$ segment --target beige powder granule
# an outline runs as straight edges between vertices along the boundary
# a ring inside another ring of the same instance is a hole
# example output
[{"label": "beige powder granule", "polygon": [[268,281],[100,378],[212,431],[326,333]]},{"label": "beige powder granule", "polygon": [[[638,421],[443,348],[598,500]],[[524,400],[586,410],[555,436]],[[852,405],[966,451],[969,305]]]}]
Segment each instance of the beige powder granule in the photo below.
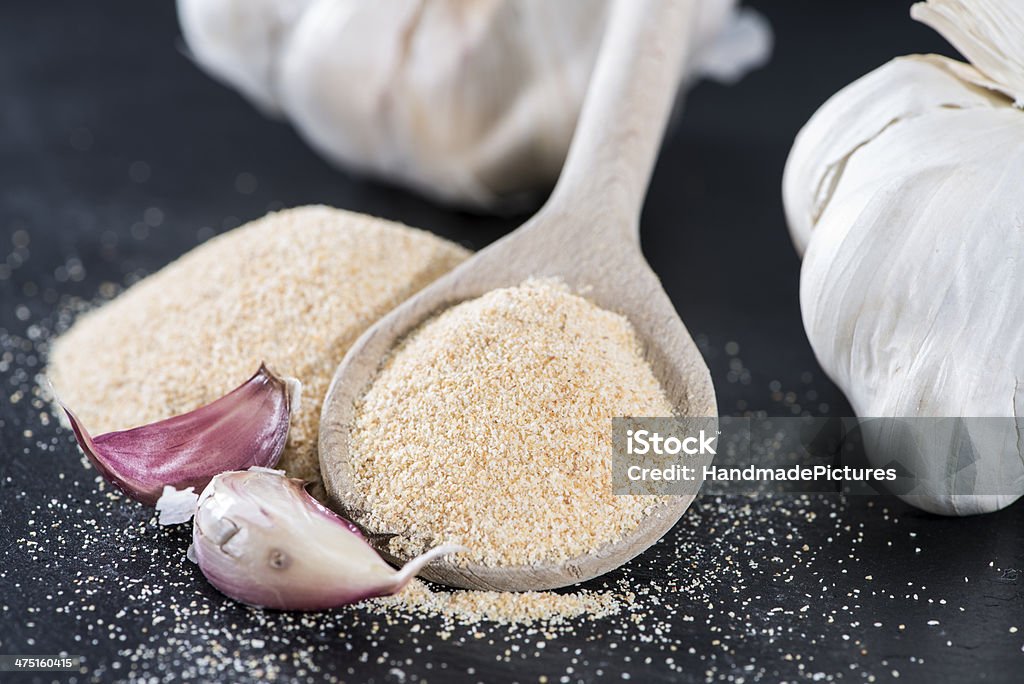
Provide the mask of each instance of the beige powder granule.
[{"label": "beige powder granule", "polygon": [[611,486],[612,418],[616,416],[670,416],[673,409],[644,358],[632,327],[624,316],[599,308],[554,280],[534,280],[514,288],[500,289],[447,310],[418,329],[392,353],[357,408],[351,439],[353,479],[371,530],[402,532],[390,542],[395,553],[405,557],[435,544],[451,542],[468,546],[471,560],[491,567],[556,562],[590,553],[632,531],[662,497],[613,495]]},{"label": "beige powder granule", "polygon": [[381,315],[465,259],[468,251],[422,231],[356,213],[313,205],[272,214],[209,241],[134,286],[108,304],[82,317],[54,346],[48,372],[60,394],[94,434],[137,426],[191,410],[218,398],[249,378],[264,359],[275,373],[297,377],[304,383],[300,410],[294,415],[281,465],[290,475],[319,483],[320,475],[316,451],[320,408],[334,370],[353,341]]},{"label": "beige powder granule", "polygon": [[596,619],[619,614],[632,600],[631,596],[608,591],[578,591],[573,593],[472,591],[449,590],[433,591],[423,582],[415,580],[398,594],[369,601],[366,606],[372,611],[404,613],[443,617],[462,624],[474,624],[485,621],[506,624],[530,624],[539,623],[557,625],[578,617]]}]

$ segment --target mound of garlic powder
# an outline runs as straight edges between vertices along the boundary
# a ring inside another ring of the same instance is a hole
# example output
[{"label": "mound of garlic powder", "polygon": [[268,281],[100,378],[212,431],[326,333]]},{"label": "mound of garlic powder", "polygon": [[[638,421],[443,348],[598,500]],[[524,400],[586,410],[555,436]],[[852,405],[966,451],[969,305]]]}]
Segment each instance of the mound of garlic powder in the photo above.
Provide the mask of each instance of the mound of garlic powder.
[{"label": "mound of garlic powder", "polygon": [[468,558],[490,567],[563,561],[590,552],[631,532],[662,498],[650,496],[615,496],[611,488],[612,418],[618,416],[670,416],[674,411],[643,356],[632,325],[621,315],[601,309],[556,281],[534,279],[514,288],[500,289],[450,308],[416,330],[390,356],[356,409],[350,452],[356,486],[376,529],[406,529],[408,536],[391,539],[392,551],[402,557],[429,543],[453,542],[469,547]]},{"label": "mound of garlic powder", "polygon": [[426,232],[361,214],[320,206],[308,206],[274,213],[212,239],[132,287],[111,302],[81,317],[54,345],[47,370],[61,396],[95,434],[138,426],[190,411],[220,397],[246,380],[264,361],[278,374],[299,378],[303,385],[300,407],[292,417],[288,440],[280,465],[292,476],[319,484],[320,472],[316,448],[321,404],[338,362],[358,336],[384,313],[465,259],[468,251]]}]

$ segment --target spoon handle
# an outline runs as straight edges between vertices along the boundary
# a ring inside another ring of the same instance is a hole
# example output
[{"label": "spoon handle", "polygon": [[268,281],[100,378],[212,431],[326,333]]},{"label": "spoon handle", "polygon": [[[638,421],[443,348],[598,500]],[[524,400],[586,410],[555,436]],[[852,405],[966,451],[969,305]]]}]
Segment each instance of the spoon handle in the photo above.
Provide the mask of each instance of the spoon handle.
[{"label": "spoon handle", "polygon": [[[648,184],[691,46],[700,0],[616,0],[610,13],[602,44],[564,167],[545,210],[556,214],[578,212],[582,206],[595,209],[586,240],[599,239],[601,233],[614,233],[621,238],[623,230],[630,241],[638,241],[639,216]],[[566,226],[579,226],[581,222],[569,221]]]}]

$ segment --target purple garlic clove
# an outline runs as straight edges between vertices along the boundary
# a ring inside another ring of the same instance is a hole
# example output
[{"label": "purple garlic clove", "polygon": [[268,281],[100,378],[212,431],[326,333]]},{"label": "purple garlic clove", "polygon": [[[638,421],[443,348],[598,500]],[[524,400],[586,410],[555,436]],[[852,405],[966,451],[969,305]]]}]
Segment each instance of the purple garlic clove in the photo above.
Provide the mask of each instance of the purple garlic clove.
[{"label": "purple garlic clove", "polygon": [[188,557],[196,562],[212,585],[229,597],[250,605],[283,610],[322,610],[400,591],[430,560],[465,549],[447,544],[423,554],[396,571],[373,550],[353,524],[333,513],[310,496],[300,480],[288,478],[281,471],[255,467],[243,472],[229,472],[216,476],[201,495],[193,524],[193,541]]},{"label": "purple garlic clove", "polygon": [[291,412],[297,408],[301,386],[297,380],[279,378],[262,365],[256,374],[242,385],[216,401],[185,414],[140,427],[92,437],[70,409],[61,403],[81,448],[103,477],[131,497],[148,506],[155,506],[166,486],[179,490],[202,491],[213,477],[223,472],[257,466],[275,466],[286,444]]}]

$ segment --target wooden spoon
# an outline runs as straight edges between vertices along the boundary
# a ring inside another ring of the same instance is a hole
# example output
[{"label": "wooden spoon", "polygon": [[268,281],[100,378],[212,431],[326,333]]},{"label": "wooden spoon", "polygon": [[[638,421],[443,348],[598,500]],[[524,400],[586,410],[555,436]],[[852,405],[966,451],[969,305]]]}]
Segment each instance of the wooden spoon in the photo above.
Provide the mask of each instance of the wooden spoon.
[{"label": "wooden spoon", "polygon": [[[331,505],[362,527],[385,558],[399,565],[406,560],[389,553],[387,539],[403,531],[373,529],[362,498],[354,485],[349,462],[349,437],[356,403],[370,386],[390,350],[405,336],[431,316],[452,305],[502,287],[517,286],[530,277],[558,277],[602,308],[622,313],[632,322],[643,344],[645,355],[679,416],[717,417],[714,389],[705,363],[657,278],[642,256],[638,236],[640,210],[693,34],[698,2],[691,0],[618,0],[614,7],[565,166],[556,187],[546,205],[520,228],[484,249],[382,318],[355,343],[337,369],[323,406],[319,442],[321,469]],[[456,587],[518,591],[547,589],[580,582],[612,570],[657,542],[677,521],[693,500],[700,483],[694,483],[693,491],[655,509],[631,534],[588,555],[559,563],[498,568],[440,560],[420,574],[428,579]]]}]

